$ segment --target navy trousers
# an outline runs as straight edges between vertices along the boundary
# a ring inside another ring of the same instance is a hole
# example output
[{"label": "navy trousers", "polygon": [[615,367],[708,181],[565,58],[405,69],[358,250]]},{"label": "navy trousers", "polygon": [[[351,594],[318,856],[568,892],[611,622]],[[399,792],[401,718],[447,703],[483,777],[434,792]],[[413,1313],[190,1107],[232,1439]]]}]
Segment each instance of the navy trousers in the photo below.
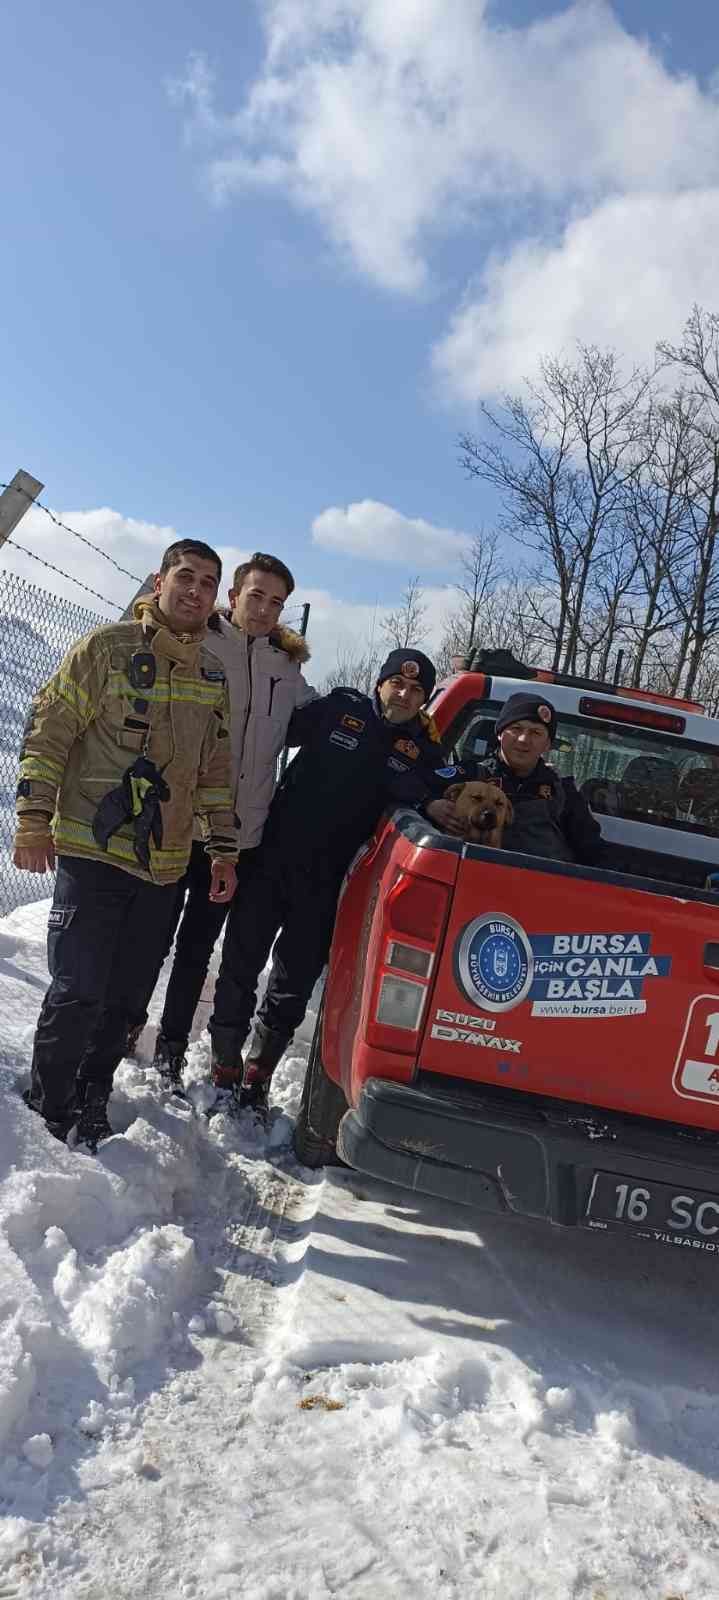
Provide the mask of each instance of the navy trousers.
[{"label": "navy trousers", "polygon": [[137,1010],[137,995],[145,993],[149,974],[158,972],[165,950],[177,899],[177,884],[157,886],[103,862],[62,856],[58,860],[54,897],[48,923],[48,964],[52,981],[42,1004],[34,1042],[30,1104],[50,1120],[61,1121],[72,1114],[78,1078],[110,1088],[115,1070],[124,1053],[129,1023]]},{"label": "navy trousers", "polygon": [[243,885],[242,897],[232,902],[226,930],[210,1028],[215,1056],[224,1065],[237,1065],[254,1014],[258,979],[274,946],[271,975],[258,1015],[264,1026],[284,1035],[287,1043],[303,1019],[313,987],[327,960],[332,937],[337,899],[344,871],[327,864],[310,866],[292,859],[289,851],[264,842],[259,848]]}]

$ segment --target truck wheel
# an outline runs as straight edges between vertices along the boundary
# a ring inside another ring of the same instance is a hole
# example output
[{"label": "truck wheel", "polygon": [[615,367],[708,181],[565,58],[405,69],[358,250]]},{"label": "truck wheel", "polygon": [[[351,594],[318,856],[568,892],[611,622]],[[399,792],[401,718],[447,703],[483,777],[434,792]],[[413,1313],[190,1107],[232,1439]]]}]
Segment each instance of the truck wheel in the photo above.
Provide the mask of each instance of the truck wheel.
[{"label": "truck wheel", "polygon": [[308,1061],[303,1091],[294,1134],[294,1148],[299,1160],[306,1166],[315,1169],[323,1165],[337,1163],[336,1142],[339,1123],[348,1106],[343,1090],[325,1075],[321,1057],[321,1038],[323,1010],[321,1006],[319,1013]]}]

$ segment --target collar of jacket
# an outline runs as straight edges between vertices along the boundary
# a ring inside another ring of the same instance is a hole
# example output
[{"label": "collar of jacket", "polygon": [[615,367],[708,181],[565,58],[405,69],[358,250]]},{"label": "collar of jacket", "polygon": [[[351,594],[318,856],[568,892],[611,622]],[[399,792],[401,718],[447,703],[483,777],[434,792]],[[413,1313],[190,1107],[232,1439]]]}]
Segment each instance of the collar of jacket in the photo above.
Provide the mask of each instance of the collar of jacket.
[{"label": "collar of jacket", "polygon": [[305,638],[301,635],[283,624],[278,624],[270,633],[251,640],[232,620],[229,610],[224,609],[213,612],[208,622],[208,631],[226,634],[231,630],[252,642],[254,649],[258,644],[270,645],[284,651],[290,659],[302,666],[310,659],[310,651]]},{"label": "collar of jacket", "polygon": [[206,636],[206,632],[204,628],[196,633],[174,633],[169,627],[166,619],[154,598],[141,597],[133,607],[134,619],[141,623],[151,642],[154,654],[179,664],[190,665],[196,660],[199,648]]},{"label": "collar of jacket", "polygon": [[519,787],[528,786],[527,791],[532,787],[542,784],[551,786],[553,790],[558,787],[560,780],[556,770],[540,756],[531,771],[523,775],[516,773],[503,759],[498,751],[494,756],[498,776],[502,784],[510,784]]}]

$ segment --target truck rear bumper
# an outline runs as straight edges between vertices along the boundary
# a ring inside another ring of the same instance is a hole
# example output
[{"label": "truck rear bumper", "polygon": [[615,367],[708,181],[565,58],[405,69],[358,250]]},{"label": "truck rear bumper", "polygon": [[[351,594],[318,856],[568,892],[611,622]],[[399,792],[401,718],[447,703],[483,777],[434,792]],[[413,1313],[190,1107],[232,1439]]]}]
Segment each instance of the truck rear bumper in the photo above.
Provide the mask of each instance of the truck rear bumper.
[{"label": "truck rear bumper", "polygon": [[[674,1129],[658,1129],[656,1125],[597,1112],[595,1123],[578,1107],[575,1119],[565,1104],[554,1118],[529,1106],[530,1097],[518,1097],[516,1108],[479,1100],[456,1081],[441,1091],[368,1079],[357,1108],[346,1112],[340,1125],[337,1147],[342,1160],[358,1170],[400,1186],[483,1210],[537,1218],[572,1227],[581,1223],[604,1229],[613,1223],[587,1216],[597,1172],[640,1185],[667,1185],[674,1194],[719,1196],[719,1146],[697,1142]],[[717,1240],[706,1247],[719,1252],[719,1202],[713,1212],[706,1212],[706,1234]]]}]

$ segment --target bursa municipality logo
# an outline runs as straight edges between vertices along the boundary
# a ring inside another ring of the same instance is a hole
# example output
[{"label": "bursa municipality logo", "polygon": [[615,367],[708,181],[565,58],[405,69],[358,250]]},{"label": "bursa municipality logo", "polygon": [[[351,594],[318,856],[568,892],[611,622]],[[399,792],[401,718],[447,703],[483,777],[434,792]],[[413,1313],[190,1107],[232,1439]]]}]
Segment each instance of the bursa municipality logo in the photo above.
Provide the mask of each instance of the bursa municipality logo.
[{"label": "bursa municipality logo", "polygon": [[456,967],[460,984],[467,998],[485,1010],[497,1013],[507,1011],[520,1004],[529,992],[534,977],[534,956],[529,940],[522,927],[512,918],[489,914],[472,920],[463,931],[456,948]]}]

